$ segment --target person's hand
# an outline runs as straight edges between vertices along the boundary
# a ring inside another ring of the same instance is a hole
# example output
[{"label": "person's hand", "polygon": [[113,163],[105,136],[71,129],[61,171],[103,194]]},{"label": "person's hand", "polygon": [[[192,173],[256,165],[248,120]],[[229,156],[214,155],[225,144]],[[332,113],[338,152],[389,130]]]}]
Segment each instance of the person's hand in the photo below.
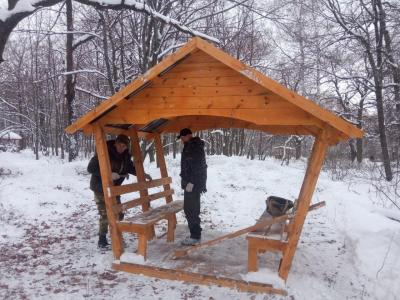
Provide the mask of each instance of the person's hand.
[{"label": "person's hand", "polygon": [[193,190],[194,184],[193,184],[189,182],[186,186],[185,190],[187,191],[185,192],[192,192]]},{"label": "person's hand", "polygon": [[112,174],[112,178],[114,181],[120,179],[120,175],[118,173],[114,172]]},{"label": "person's hand", "polygon": [[149,174],[145,173],[145,179],[148,181],[152,181],[152,178]]}]

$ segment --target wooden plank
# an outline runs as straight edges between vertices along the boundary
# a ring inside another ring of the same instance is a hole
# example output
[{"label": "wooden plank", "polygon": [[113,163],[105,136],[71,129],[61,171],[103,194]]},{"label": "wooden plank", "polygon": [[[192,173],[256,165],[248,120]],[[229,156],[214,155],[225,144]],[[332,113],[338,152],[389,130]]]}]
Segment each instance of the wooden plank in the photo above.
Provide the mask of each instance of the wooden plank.
[{"label": "wooden plank", "polygon": [[[121,134],[128,135],[129,133],[129,131],[125,129],[113,127],[106,126],[102,126],[104,132],[108,134],[118,135]],[[103,125],[102,123],[101,125]]]},{"label": "wooden plank", "polygon": [[277,100],[268,95],[255,95],[211,96],[207,97],[175,96],[158,97],[150,94],[149,97],[136,97],[124,106],[125,109],[142,109],[147,110],[156,108],[163,109],[233,109],[271,109],[292,110],[301,111],[293,105],[285,101]]},{"label": "wooden plank", "polygon": [[[232,86],[227,86],[205,87],[201,86],[183,87],[150,87],[144,90],[139,94],[135,95],[129,100],[138,98],[146,100],[151,97],[203,97],[228,96],[243,96],[266,95],[270,94],[266,89],[260,86],[254,85]],[[182,98],[178,100],[182,100]]]},{"label": "wooden plank", "polygon": [[162,198],[171,196],[175,193],[173,189],[168,189],[170,190],[164,190],[164,191],[152,194],[125,202],[121,204],[117,204],[113,206],[113,209],[115,213],[119,213],[119,212],[128,210],[129,209],[135,207],[139,205],[143,205],[146,202],[148,202]]},{"label": "wooden plank", "polygon": [[216,285],[235,289],[243,292],[260,293],[271,293],[286,296],[287,292],[284,290],[275,288],[270,284],[266,284],[248,281],[239,280],[220,276],[215,276],[196,273],[174,269],[168,269],[137,264],[127,263],[113,263],[112,268],[116,270],[153,277],[161,279],[174,280],[182,281],[195,284],[210,285]]},{"label": "wooden plank", "polygon": [[179,116],[191,116],[202,115],[228,117],[237,119],[261,125],[310,125],[320,127],[322,126],[321,121],[300,110],[278,109],[164,109],[162,110],[155,108],[147,110],[143,109],[126,109],[116,110],[104,117],[104,121],[111,123],[121,122],[122,123],[147,123],[160,118],[169,118]]},{"label": "wooden plank", "polygon": [[138,191],[147,190],[150,188],[158,187],[159,186],[172,183],[172,179],[171,177],[167,177],[165,178],[155,179],[151,181],[142,181],[130,184],[127,184],[119,186],[114,186],[110,188],[111,197],[112,196],[122,195],[124,194]]},{"label": "wooden plank", "polygon": [[248,272],[254,272],[258,271],[258,256],[257,258],[258,252],[257,250],[254,246],[253,248],[253,244],[251,240],[248,240]]},{"label": "wooden plank", "polygon": [[194,61],[192,58],[192,61],[185,60],[185,63],[180,64],[175,67],[168,72],[165,73],[160,77],[162,77],[166,76],[164,74],[181,73],[179,72],[195,69],[209,70],[216,69],[223,69],[232,70],[232,69],[219,61],[215,59],[211,61],[203,62],[205,61]]},{"label": "wooden plank", "polygon": [[196,77],[200,78],[209,77],[224,77],[228,76],[228,77],[237,75],[237,72],[235,70],[225,67],[221,66],[223,67],[210,68],[206,68],[195,70],[197,69],[190,68],[178,71],[174,70],[166,74],[167,78],[175,78],[182,77],[180,78],[189,77]]},{"label": "wooden plank", "polygon": [[[158,163],[158,165],[160,169],[161,177],[168,177],[168,173],[164,155],[164,153],[160,134],[155,134],[154,137],[155,146],[156,150],[156,155]],[[172,182],[167,183],[163,185],[164,190],[168,190],[171,189],[170,184],[168,184]],[[172,202],[173,200],[172,195],[166,197],[166,203]]]},{"label": "wooden plank", "polygon": [[121,222],[117,222],[117,227],[119,231],[124,232],[134,233],[141,234],[146,232],[146,228],[142,226],[139,226],[135,224]]},{"label": "wooden plank", "polygon": [[267,126],[251,124],[246,122],[228,122],[220,123],[216,122],[200,123],[194,121],[190,122],[185,122],[173,122],[166,126],[161,129],[162,132],[179,132],[180,129],[185,128],[190,128],[194,132],[202,130],[220,128],[240,128],[256,130],[266,132],[271,134],[288,135],[311,135],[316,136],[318,131],[318,127],[302,126]]},{"label": "wooden plank", "polygon": [[248,241],[254,248],[258,249],[274,251],[279,251],[283,252],[286,248],[287,247],[287,243],[279,240],[275,240],[270,238],[267,236],[265,236],[257,234],[249,233],[246,238]]},{"label": "wooden plank", "polygon": [[[348,136],[361,138],[363,133],[360,129],[343,120],[309,100],[284,87],[278,83],[255,70],[243,64],[237,60],[206,42],[198,38],[195,38],[179,50],[161,62],[140,78],[129,85],[116,94],[73,124],[66,129],[67,133],[72,133],[84,127],[96,118],[102,115],[118,105],[135,90],[150,81],[155,79],[158,74],[188,54],[192,52],[204,58],[208,55],[213,58],[210,63],[206,62],[202,65],[213,65],[213,67],[208,67],[197,70],[194,66],[201,64],[194,59],[187,64],[183,63],[176,66],[162,76],[194,77],[193,76],[209,78],[211,76],[223,77],[228,76],[237,76],[238,72],[246,78],[264,87],[277,97],[282,98],[310,114],[315,118],[327,123],[335,129],[337,133],[341,131],[344,135],[337,134],[341,137],[334,139],[333,137],[329,143],[335,143],[340,139],[346,139]],[[214,59],[221,62],[221,66],[217,64],[213,63]],[[282,125],[295,125],[286,123]],[[206,53],[206,55],[200,54],[202,52]],[[196,50],[201,48],[201,52]]]},{"label": "wooden plank", "polygon": [[192,52],[190,56],[185,60],[185,62],[190,63],[209,63],[216,62],[220,63],[219,61],[206,53],[200,50],[196,49],[196,50]]},{"label": "wooden plank", "polygon": [[119,258],[123,252],[122,234],[118,229],[116,225],[116,217],[113,211],[113,207],[116,203],[116,198],[112,196],[109,192],[110,187],[113,185],[112,174],[109,155],[104,133],[101,127],[95,126],[95,132],[96,146],[101,176],[102,181],[102,185],[106,207],[107,216],[109,225],[112,242],[112,246],[113,254],[116,259],[120,259]]},{"label": "wooden plank", "polygon": [[179,60],[184,58],[196,48],[195,40],[191,40],[181,48],[175,52],[163,59],[160,63],[156,65],[141,76],[113,95],[94,109],[83,116],[76,121],[65,129],[66,133],[72,134],[81,129],[87,124],[88,124],[96,118],[101,115],[114,106],[118,106],[121,101],[125,101],[125,98],[134,91],[153,79],[161,72],[171,66]]},{"label": "wooden plank", "polygon": [[167,220],[168,220],[167,237],[167,242],[174,242],[175,233],[176,225],[176,216],[175,214],[171,214],[173,215],[169,216]]},{"label": "wooden plank", "polygon": [[252,85],[255,83],[242,76],[237,75],[231,76],[221,76],[199,77],[185,77],[168,75],[168,76],[161,77],[154,81],[152,87],[191,87],[195,86],[204,87],[210,87],[243,86],[247,86]]},{"label": "wooden plank", "polygon": [[138,254],[144,257],[144,260],[146,260],[147,256],[147,248],[148,234],[146,231],[145,233],[139,234],[138,247]]},{"label": "wooden plank", "polygon": [[286,134],[311,135],[316,136],[320,130],[318,127],[312,126],[288,126],[258,125],[248,122],[226,117],[204,116],[177,116],[169,119],[169,122],[158,128],[158,132],[179,132],[180,129],[185,128],[189,128],[193,131],[217,128],[241,128],[257,130],[275,134],[288,135]]},{"label": "wooden plank", "polygon": [[228,234],[222,236],[212,240],[195,245],[175,250],[174,254],[174,258],[179,258],[185,256],[190,252],[200,249],[208,247],[222,242],[226,240],[234,238],[252,231],[256,231],[258,229],[263,228],[269,225],[280,223],[288,219],[290,215],[283,215],[283,216],[267,219],[261,220],[254,225],[245,228]]},{"label": "wooden plank", "polygon": [[[131,150],[134,156],[134,161],[137,179],[138,183],[141,183],[146,186],[149,184],[146,181],[144,169],[143,165],[143,161],[140,147],[138,134],[136,129],[131,129],[130,131],[131,145]],[[140,197],[144,197],[148,196],[148,192],[147,188],[139,189]],[[142,211],[146,211],[150,208],[149,202],[147,202],[142,204]],[[148,123],[146,122],[141,122],[144,123]]]},{"label": "wooden plank", "polygon": [[195,38],[197,47],[233,69],[236,70],[248,78],[262,85],[272,92],[283,97],[283,98],[309,113],[315,117],[325,122],[334,128],[353,138],[361,138],[363,135],[363,131],[319,106],[313,102],[299,95],[254,69],[240,62],[221,50],[199,38]]},{"label": "wooden plank", "polygon": [[178,212],[183,209],[183,200],[177,200],[167,204],[154,208],[130,218],[125,219],[119,223],[125,223],[134,224],[138,226],[149,227],[147,226],[157,222],[163,219],[168,219],[169,215],[174,214]]},{"label": "wooden plank", "polygon": [[280,277],[286,280],[288,276],[292,262],[300,236],[304,224],[305,218],[309,208],[312,197],[325,156],[326,152],[328,148],[326,131],[316,138],[309,161],[307,169],[300,192],[298,198],[296,213],[292,224],[292,230],[288,242],[288,246],[284,252],[281,264],[279,270]]}]

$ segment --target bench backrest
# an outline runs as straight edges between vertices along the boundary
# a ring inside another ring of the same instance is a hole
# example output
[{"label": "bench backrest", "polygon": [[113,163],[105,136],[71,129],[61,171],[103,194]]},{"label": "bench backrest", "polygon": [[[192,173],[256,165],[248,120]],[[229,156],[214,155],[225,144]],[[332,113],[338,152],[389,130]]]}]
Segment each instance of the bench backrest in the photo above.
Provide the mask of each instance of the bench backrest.
[{"label": "bench backrest", "polygon": [[[110,188],[109,192],[111,197],[118,196],[129,193],[141,191],[156,187],[163,186],[169,186],[172,182],[172,177],[166,177],[164,178],[157,179],[150,181],[140,182],[118,186],[114,186]],[[175,190],[168,188],[163,191],[151,194],[134,199],[121,204],[116,204],[113,208],[115,213],[126,211],[126,210],[164,197],[172,196]]]}]

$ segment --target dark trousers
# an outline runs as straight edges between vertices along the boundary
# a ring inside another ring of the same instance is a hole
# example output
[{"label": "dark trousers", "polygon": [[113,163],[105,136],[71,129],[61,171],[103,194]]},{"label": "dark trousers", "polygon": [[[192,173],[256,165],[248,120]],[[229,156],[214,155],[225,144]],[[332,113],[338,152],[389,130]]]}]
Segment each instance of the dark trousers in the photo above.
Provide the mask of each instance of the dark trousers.
[{"label": "dark trousers", "polygon": [[196,192],[186,192],[185,190],[184,195],[184,212],[186,216],[187,222],[188,220],[188,225],[190,232],[190,237],[196,239],[200,239],[201,237],[201,233],[202,229],[200,225],[201,221],[200,216],[199,218],[200,212],[200,193]]}]

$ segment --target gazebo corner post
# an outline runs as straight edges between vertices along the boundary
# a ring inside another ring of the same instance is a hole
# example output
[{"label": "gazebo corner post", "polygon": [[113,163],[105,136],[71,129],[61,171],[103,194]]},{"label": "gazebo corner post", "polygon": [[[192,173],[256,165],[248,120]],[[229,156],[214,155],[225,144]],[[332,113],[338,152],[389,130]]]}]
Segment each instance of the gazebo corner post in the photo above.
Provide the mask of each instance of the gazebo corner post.
[{"label": "gazebo corner post", "polygon": [[[131,151],[133,155],[135,168],[136,172],[137,182],[145,182],[146,180],[144,168],[143,164],[143,160],[140,146],[139,139],[138,131],[134,128],[129,131],[129,135],[131,139]],[[149,202],[144,202],[146,203],[142,203],[142,211],[144,212],[149,210],[150,206]],[[139,191],[140,197],[144,197],[148,196],[148,188]],[[155,235],[154,225],[151,230],[148,234],[148,239],[152,239]]]},{"label": "gazebo corner post", "polygon": [[279,276],[286,281],[289,273],[294,256],[308,210],[318,179],[325,157],[327,151],[329,147],[329,131],[326,129],[321,131],[319,135],[315,139],[310,157],[309,158],[305,175],[298,198],[296,213],[294,217],[292,228],[286,249],[284,250],[282,259],[279,268]]},{"label": "gazebo corner post", "polygon": [[[165,159],[163,149],[161,138],[161,135],[157,133],[158,134],[154,134],[154,138],[156,153],[157,161],[160,169],[160,173],[163,178],[164,178],[168,177],[168,173]],[[168,203],[172,201],[173,201],[172,196],[173,195],[170,195],[166,196],[166,202]],[[164,190],[169,190],[171,185],[167,184],[163,186]]]},{"label": "gazebo corner post", "polygon": [[[157,133],[154,134],[154,139],[156,152],[157,162],[160,169],[160,173],[162,178],[166,178],[168,177],[168,173],[165,159],[164,154],[162,142],[161,138],[161,134]],[[168,220],[168,232],[167,241],[169,242],[173,242],[174,240],[174,232],[176,227],[177,221],[176,216],[174,213]],[[173,199],[172,195],[168,195],[164,198],[166,198],[166,203],[169,203],[173,201]],[[169,190],[170,190],[170,184],[164,184],[163,187],[164,191]]]},{"label": "gazebo corner post", "polygon": [[123,252],[122,233],[118,230],[116,217],[113,211],[113,207],[116,203],[116,197],[111,195],[110,189],[113,185],[112,174],[108,150],[104,131],[100,125],[96,125],[94,129],[96,144],[97,153],[100,169],[104,198],[106,206],[107,217],[109,222],[110,232],[112,242],[112,246],[113,254],[115,259],[119,259]]}]

